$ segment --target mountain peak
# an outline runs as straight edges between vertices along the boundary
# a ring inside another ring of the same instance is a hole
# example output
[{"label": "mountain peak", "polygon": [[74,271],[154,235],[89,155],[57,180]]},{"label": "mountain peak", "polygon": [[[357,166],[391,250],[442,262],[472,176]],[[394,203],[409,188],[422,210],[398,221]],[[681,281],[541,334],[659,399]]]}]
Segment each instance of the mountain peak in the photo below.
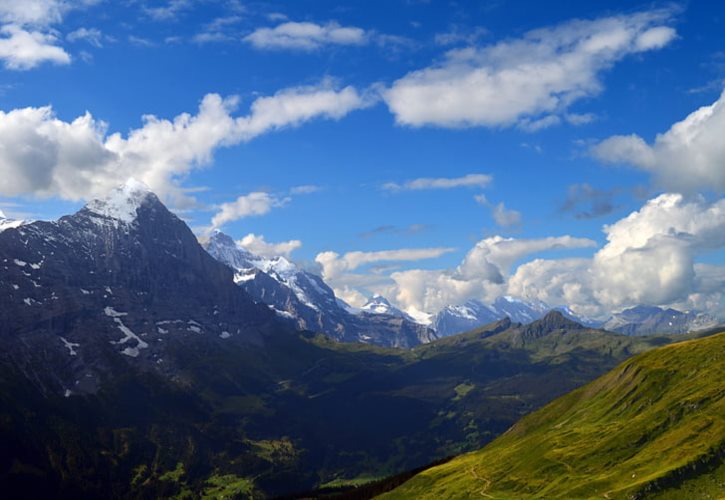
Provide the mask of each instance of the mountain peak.
[{"label": "mountain peak", "polygon": [[538,321],[542,324],[553,328],[580,329],[584,328],[584,326],[566,317],[561,311],[557,310],[551,310],[541,319]]},{"label": "mountain peak", "polygon": [[105,198],[93,200],[88,203],[85,208],[92,213],[108,218],[117,220],[126,223],[131,223],[137,218],[137,211],[139,207],[151,198],[157,199],[155,195],[147,185],[133,178],[129,178],[125,183],[112,190]]}]

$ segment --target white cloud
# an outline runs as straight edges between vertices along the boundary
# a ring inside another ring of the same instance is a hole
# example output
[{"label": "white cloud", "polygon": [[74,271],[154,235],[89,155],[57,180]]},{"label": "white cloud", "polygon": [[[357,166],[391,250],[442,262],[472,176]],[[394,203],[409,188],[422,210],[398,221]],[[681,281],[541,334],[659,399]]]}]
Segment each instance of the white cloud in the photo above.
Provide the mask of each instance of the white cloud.
[{"label": "white cloud", "polygon": [[519,225],[521,222],[521,213],[515,210],[506,208],[502,201],[493,207],[492,214],[495,222],[502,227],[510,227]]},{"label": "white cloud", "polygon": [[0,28],[0,60],[3,60],[6,68],[14,70],[26,70],[31,69],[45,62],[57,64],[69,64],[71,60],[69,54],[56,44],[58,39],[54,36],[37,31],[28,31],[16,25],[5,25]]},{"label": "white cloud", "polygon": [[479,194],[474,196],[474,199],[477,203],[490,209],[493,218],[497,225],[504,227],[510,227],[519,225],[521,222],[522,216],[520,212],[515,210],[506,208],[503,202],[493,205],[484,194]]},{"label": "white cloud", "polygon": [[295,186],[290,189],[290,193],[294,195],[303,194],[310,194],[318,192],[322,190],[321,186],[312,185],[301,185],[299,186]]},{"label": "white cloud", "polygon": [[69,64],[71,60],[69,54],[58,45],[57,33],[51,26],[62,22],[64,14],[72,10],[86,7],[97,3],[101,0],[79,0],[72,2],[64,0],[0,0],[0,57],[6,68],[14,70],[28,70],[47,62],[57,64]]},{"label": "white cloud", "polygon": [[353,271],[365,265],[378,262],[413,261],[435,258],[455,250],[454,248],[438,247],[434,248],[423,248],[401,249],[367,252],[358,251],[348,252],[341,256],[337,252],[328,251],[319,253],[314,260],[322,266],[323,276],[335,285],[335,280],[341,277],[347,272]]},{"label": "white cloud", "polygon": [[441,189],[448,189],[462,187],[487,187],[493,180],[492,176],[484,174],[469,174],[464,176],[455,178],[419,178],[408,181],[402,184],[394,183],[387,183],[383,185],[383,189],[391,191],[412,190]]},{"label": "white cloud", "polygon": [[283,256],[289,258],[291,253],[302,246],[302,242],[298,240],[292,240],[276,243],[271,243],[266,241],[263,235],[257,235],[251,232],[236,243],[256,255],[267,257]]},{"label": "white cloud", "polygon": [[0,21],[6,23],[24,26],[28,25],[33,26],[43,27],[58,23],[61,21],[64,14],[70,6],[68,2],[61,0],[0,0]]},{"label": "white cloud", "polygon": [[236,97],[223,99],[215,93],[204,97],[195,116],[184,112],[170,121],[149,115],[143,117],[143,126],[130,131],[126,137],[118,133],[107,135],[107,125],[95,119],[88,113],[70,122],[62,121],[55,116],[51,107],[17,109],[0,114],[0,195],[9,196],[29,195],[58,197],[71,200],[87,199],[101,195],[132,176],[144,182],[175,207],[189,206],[193,201],[178,185],[191,170],[209,164],[216,148],[232,146],[271,131],[296,126],[315,118],[338,119],[353,110],[367,105],[367,101],[351,87],[336,90],[329,81],[317,86],[285,89],[272,96],[259,98],[251,104],[249,115],[236,117],[232,116],[239,103]]},{"label": "white cloud", "polygon": [[683,120],[674,124],[667,132],[657,135],[652,145],[648,144],[638,135],[622,135],[610,137],[597,145],[592,149],[594,156],[603,161],[613,163],[628,163],[652,173],[659,184],[670,190],[692,192],[701,189],[712,189],[719,192],[725,191],[725,110],[725,91],[714,104],[702,107],[692,113]]},{"label": "white cloud", "polygon": [[649,201],[639,210],[605,228],[608,242],[594,257],[592,267],[595,295],[601,303],[615,306],[632,303],[666,304],[682,298],[693,289],[695,277],[694,256],[701,251],[725,247],[725,198],[710,205],[699,199],[689,201],[679,194],[663,194]]},{"label": "white cloud", "polygon": [[66,39],[71,42],[83,40],[94,46],[99,48],[103,46],[104,35],[98,28],[87,28],[83,27],[66,34]]},{"label": "white cloud", "polygon": [[464,44],[471,45],[476,43],[479,39],[489,35],[489,30],[482,27],[477,27],[473,29],[468,29],[458,26],[454,26],[450,31],[439,33],[434,36],[434,42],[438,45],[449,45]]},{"label": "white cloud", "polygon": [[260,28],[245,37],[244,40],[259,49],[291,49],[309,51],[316,50],[326,45],[362,45],[368,43],[369,36],[363,29],[356,27],[344,27],[335,22],[329,22],[323,25],[310,22],[285,22],[273,28]]},{"label": "white cloud", "polygon": [[661,48],[675,38],[675,31],[666,25],[671,15],[666,9],[588,20],[575,20],[557,26],[530,31],[522,37],[479,48],[472,47],[448,52],[442,62],[408,74],[395,82],[384,94],[384,98],[399,124],[413,126],[467,127],[472,126],[509,126],[516,123],[535,128],[553,124],[558,114],[565,114],[569,106],[577,100],[599,93],[602,89],[600,74],[627,55]]},{"label": "white cloud", "polygon": [[597,246],[594,241],[586,238],[577,238],[568,236],[550,237],[535,239],[520,239],[497,236],[486,238],[480,241],[470,250],[457,270],[457,274],[467,280],[481,279],[497,283],[503,283],[510,270],[511,266],[519,260],[529,255],[546,251],[561,249],[589,248]]},{"label": "white cloud", "polygon": [[263,215],[268,213],[274,208],[281,207],[287,204],[291,200],[288,198],[279,198],[271,194],[264,192],[253,192],[246,195],[239,196],[235,201],[221,204],[217,213],[212,219],[212,226],[216,228],[220,227],[227,223],[246,217]]},{"label": "white cloud", "polygon": [[143,9],[148,16],[157,21],[170,21],[174,20],[183,12],[189,9],[193,6],[193,0],[169,0],[165,5],[156,7],[150,7],[144,6]]},{"label": "white cloud", "polygon": [[676,304],[705,309],[722,317],[725,309],[718,301],[722,296],[722,279],[725,275],[720,266],[696,264],[695,259],[700,253],[725,248],[725,200],[708,203],[701,199],[688,200],[679,194],[663,194],[649,201],[639,210],[609,226],[604,227],[608,242],[590,259],[536,260],[520,266],[508,284],[508,293],[543,300],[552,304],[569,304],[576,310],[592,316],[605,315],[611,311],[638,304],[667,305]]},{"label": "white cloud", "polygon": [[419,311],[436,312],[445,305],[462,303],[471,298],[492,298],[506,292],[506,278],[512,265],[517,261],[533,253],[556,249],[592,247],[594,241],[567,236],[534,240],[520,240],[495,236],[481,241],[467,253],[461,264],[456,269],[434,270],[414,269],[392,272],[388,278],[374,273],[351,272],[370,262],[397,260],[412,261],[421,258],[434,258],[454,249],[425,249],[418,254],[410,254],[411,250],[404,250],[388,252],[351,252],[341,257],[335,252],[325,252],[318,255],[316,261],[322,266],[324,278],[330,282],[336,290],[346,290],[349,296],[353,296],[351,290],[364,291],[369,295],[373,292],[378,292],[396,302],[405,309],[414,309]]}]

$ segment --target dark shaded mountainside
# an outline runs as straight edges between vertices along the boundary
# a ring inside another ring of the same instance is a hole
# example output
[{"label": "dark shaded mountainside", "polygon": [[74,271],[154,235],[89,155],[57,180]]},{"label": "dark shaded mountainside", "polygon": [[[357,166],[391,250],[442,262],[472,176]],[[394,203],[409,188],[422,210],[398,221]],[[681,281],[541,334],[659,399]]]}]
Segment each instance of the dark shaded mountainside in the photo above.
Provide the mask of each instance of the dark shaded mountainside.
[{"label": "dark shaded mountainside", "polygon": [[422,498],[612,498],[724,498],[725,489],[725,332],[707,338],[683,342],[653,350],[626,361],[607,374],[524,418],[499,438],[484,448],[423,472],[381,498],[391,499]]},{"label": "dark shaded mountainside", "polygon": [[527,326],[504,320],[468,333],[406,350],[383,349],[359,344],[343,344],[309,333],[301,333],[235,285],[232,270],[213,259],[199,245],[190,230],[151,194],[133,183],[57,222],[38,222],[0,231],[0,487],[7,497],[79,498],[199,496],[273,496],[331,484],[349,484],[410,469],[446,456],[480,448],[531,411],[598,376],[632,354],[671,342],[673,337],[632,338],[584,328],[554,312]]}]

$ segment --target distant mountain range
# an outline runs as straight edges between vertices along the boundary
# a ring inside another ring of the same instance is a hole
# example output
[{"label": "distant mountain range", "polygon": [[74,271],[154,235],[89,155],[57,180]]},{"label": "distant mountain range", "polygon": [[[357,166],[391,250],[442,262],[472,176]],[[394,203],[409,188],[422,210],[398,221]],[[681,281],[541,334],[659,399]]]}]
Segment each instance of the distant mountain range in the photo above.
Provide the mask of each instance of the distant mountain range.
[{"label": "distant mountain range", "polygon": [[253,254],[235,243],[232,238],[221,232],[216,232],[203,244],[208,253],[234,270],[234,281],[254,299],[267,305],[281,317],[293,321],[300,329],[321,332],[338,341],[367,343],[388,347],[401,347],[408,348],[437,339],[435,332],[426,326],[414,322],[409,316],[394,308],[383,297],[374,298],[360,310],[354,310],[337,299],[332,289],[318,276],[301,269],[284,257],[265,258]]},{"label": "distant mountain range", "polygon": [[650,306],[639,306],[614,314],[608,321],[598,321],[577,315],[567,307],[553,307],[541,301],[525,300],[508,296],[499,297],[489,305],[477,300],[471,300],[461,305],[450,305],[424,319],[416,318],[397,308],[381,295],[374,295],[360,308],[351,307],[336,297],[330,287],[317,275],[300,269],[283,256],[266,258],[255,255],[235,243],[232,238],[217,231],[204,245],[210,254],[235,270],[235,281],[258,301],[265,303],[280,315],[294,320],[299,328],[319,331],[339,341],[355,341],[383,346],[410,347],[467,331],[506,318],[516,323],[525,324],[543,318],[550,310],[558,310],[566,317],[590,327],[600,327],[628,335],[645,335],[657,333],[684,333],[717,325],[717,320],[707,314],[696,312],[684,312]]},{"label": "distant mountain range", "polygon": [[672,333],[681,333],[713,327],[718,324],[717,319],[710,315],[695,311],[683,312],[670,308],[665,309],[657,307],[640,305],[615,314],[601,326],[605,329],[627,335],[649,335],[657,333],[667,334]]}]

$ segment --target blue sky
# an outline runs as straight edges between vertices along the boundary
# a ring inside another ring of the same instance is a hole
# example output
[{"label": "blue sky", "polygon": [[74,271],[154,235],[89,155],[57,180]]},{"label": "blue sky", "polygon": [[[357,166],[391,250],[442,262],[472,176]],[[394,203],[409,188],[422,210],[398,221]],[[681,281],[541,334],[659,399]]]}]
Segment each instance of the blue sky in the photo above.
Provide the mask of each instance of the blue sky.
[{"label": "blue sky", "polygon": [[725,137],[723,88],[725,80],[724,5],[705,1],[681,3],[488,1],[468,2],[397,0],[361,2],[301,1],[274,3],[218,0],[122,1],[0,0],[0,207],[9,217],[54,218],[73,210],[132,175],[147,183],[202,236],[216,225],[257,252],[282,253],[323,274],[341,296],[353,304],[378,291],[405,309],[432,312],[445,304],[509,294],[572,306],[583,314],[597,316],[641,302],[723,314],[725,206],[725,151],[717,138]]}]

